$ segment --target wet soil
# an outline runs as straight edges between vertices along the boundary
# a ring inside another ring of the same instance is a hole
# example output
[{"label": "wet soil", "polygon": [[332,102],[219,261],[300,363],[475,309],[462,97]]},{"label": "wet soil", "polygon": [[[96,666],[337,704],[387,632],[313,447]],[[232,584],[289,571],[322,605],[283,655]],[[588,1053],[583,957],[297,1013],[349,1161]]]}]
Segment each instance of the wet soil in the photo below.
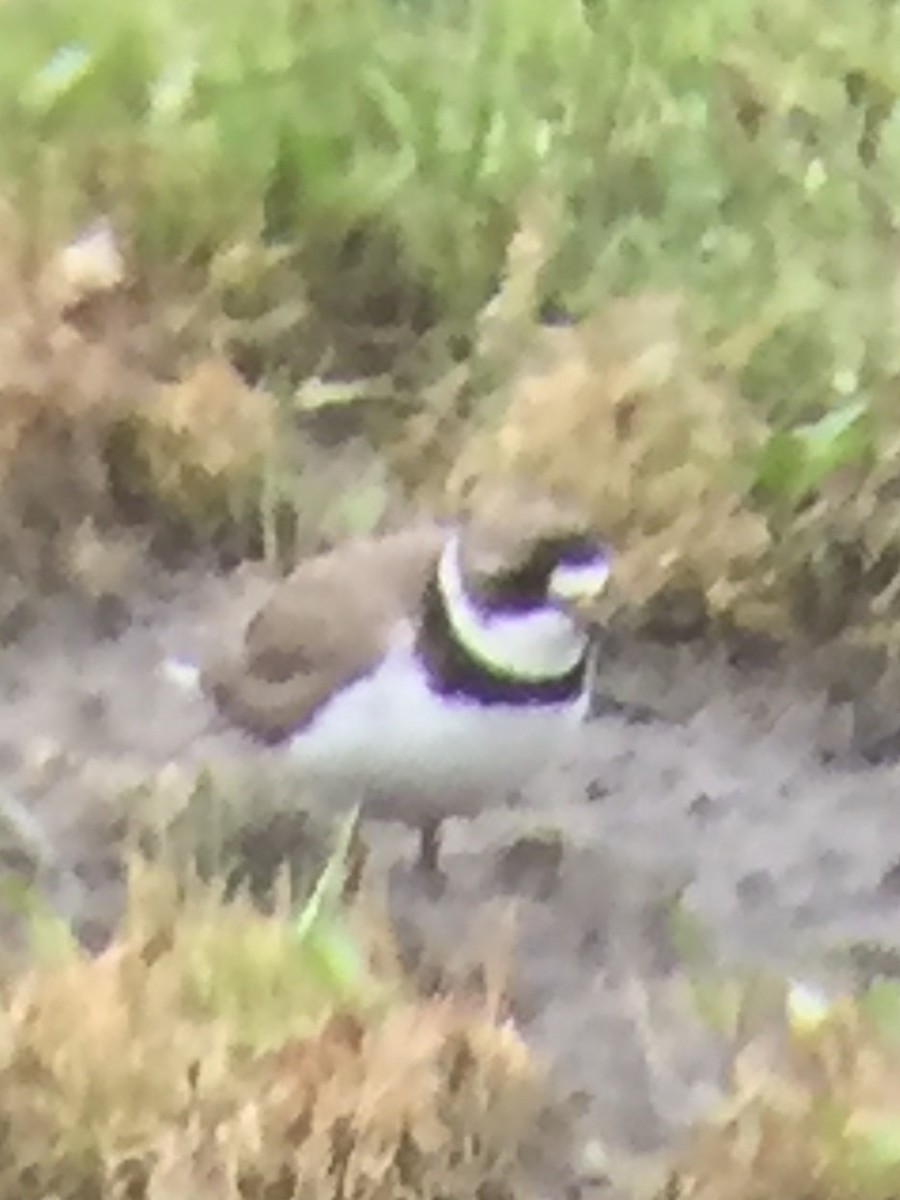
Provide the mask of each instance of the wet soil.
[{"label": "wet soil", "polygon": [[[445,835],[443,890],[425,887],[411,864],[415,843],[411,832],[385,825],[371,828],[373,869],[388,881],[389,901],[403,944],[424,970],[453,973],[508,945],[516,1019],[552,1067],[557,1088],[583,1137],[628,1154],[647,1155],[670,1143],[711,1102],[722,1079],[723,1048],[690,1009],[670,918],[674,899],[702,923],[717,956],[728,963],[768,965],[814,978],[834,971],[834,948],[870,944],[900,951],[900,772],[890,754],[895,688],[890,672],[858,658],[818,659],[623,639],[605,648],[599,676],[600,697],[577,760],[553,769],[518,803],[494,805],[475,820],[450,823]],[[0,871],[35,873],[89,941],[101,938],[121,899],[121,833],[146,799],[139,786],[168,764],[226,763],[266,777],[288,807],[297,789],[286,765],[214,725],[204,704],[175,682],[163,666],[172,656],[195,660],[242,621],[266,582],[249,569],[228,580],[195,571],[159,578],[136,599],[92,606],[61,597],[21,606],[2,620],[0,663]],[[545,1194],[564,1191],[557,1175]]]}]

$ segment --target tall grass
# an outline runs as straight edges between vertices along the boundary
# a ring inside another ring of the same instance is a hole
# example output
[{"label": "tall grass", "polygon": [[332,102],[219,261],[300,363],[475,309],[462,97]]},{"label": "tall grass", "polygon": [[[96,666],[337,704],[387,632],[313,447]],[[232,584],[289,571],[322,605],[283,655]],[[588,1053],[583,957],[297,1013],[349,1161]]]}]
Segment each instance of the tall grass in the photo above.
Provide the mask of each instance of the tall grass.
[{"label": "tall grass", "polygon": [[766,6],[743,0],[582,2],[339,0],[160,0],[152,5],[112,7],[99,0],[7,0],[0,10],[0,174],[41,221],[85,220],[103,208],[127,224],[145,255],[199,260],[236,239],[260,236],[303,248],[328,271],[364,259],[367,269],[350,273],[348,285],[373,292],[423,286],[437,301],[440,315],[468,316],[490,292],[522,193],[537,184],[563,200],[565,215],[547,282],[548,299],[578,312],[608,291],[664,282],[688,288],[717,333],[744,332],[731,349],[754,392],[773,406],[804,410],[893,369],[883,307],[894,270],[889,235],[900,157],[897,121],[889,113],[874,149],[872,135],[900,83],[900,34],[893,10],[875,0],[850,9],[837,3]]},{"label": "tall grass", "polygon": [[[0,192],[13,197],[39,239],[56,239],[103,212],[127,241],[138,268],[183,267],[212,282],[227,316],[253,317],[279,306],[283,319],[255,330],[254,369],[288,395],[310,374],[391,376],[394,350],[434,328],[457,356],[470,344],[473,321],[496,289],[524,199],[538,192],[557,216],[538,283],[538,310],[578,318],[599,310],[610,295],[663,287],[685,295],[708,363],[736,382],[774,433],[783,433],[758,470],[761,493],[786,501],[789,512],[838,467],[893,453],[898,260],[894,198],[900,190],[900,123],[893,106],[900,84],[900,18],[884,1],[766,4],[759,0],[557,0],[188,0],[113,7],[99,0],[5,0],[0,9]],[[447,370],[447,351],[438,364],[403,376],[409,395],[426,395],[429,377]]]}]

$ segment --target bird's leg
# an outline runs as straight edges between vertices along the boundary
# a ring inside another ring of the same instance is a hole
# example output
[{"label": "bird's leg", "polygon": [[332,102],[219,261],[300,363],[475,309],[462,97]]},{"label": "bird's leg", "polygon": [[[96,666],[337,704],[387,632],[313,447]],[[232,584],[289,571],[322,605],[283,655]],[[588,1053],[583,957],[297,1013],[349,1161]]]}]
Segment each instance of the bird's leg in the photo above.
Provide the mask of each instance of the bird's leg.
[{"label": "bird's leg", "polygon": [[369,857],[369,847],[362,835],[360,823],[356,822],[347,850],[347,860],[345,864],[345,877],[342,892],[342,898],[345,903],[352,904],[359,896]]},{"label": "bird's leg", "polygon": [[440,900],[445,893],[447,881],[439,862],[441,843],[441,819],[430,819],[419,824],[419,853],[415,868],[427,897],[434,901]]},{"label": "bird's leg", "polygon": [[418,863],[419,868],[428,875],[439,879],[442,873],[439,864],[441,840],[441,820],[437,818],[432,818],[422,822],[419,826],[419,835],[420,839]]}]

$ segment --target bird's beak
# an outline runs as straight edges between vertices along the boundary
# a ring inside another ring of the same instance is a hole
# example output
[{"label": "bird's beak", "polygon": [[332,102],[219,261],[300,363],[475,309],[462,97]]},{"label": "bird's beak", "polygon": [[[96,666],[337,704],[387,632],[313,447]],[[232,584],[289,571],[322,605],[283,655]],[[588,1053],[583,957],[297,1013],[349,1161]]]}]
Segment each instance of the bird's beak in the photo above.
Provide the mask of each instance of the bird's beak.
[{"label": "bird's beak", "polygon": [[607,559],[598,555],[594,560],[581,564],[562,564],[555,569],[551,577],[549,590],[550,598],[562,607],[573,610],[580,615],[589,616],[608,583],[610,572],[610,566]]}]

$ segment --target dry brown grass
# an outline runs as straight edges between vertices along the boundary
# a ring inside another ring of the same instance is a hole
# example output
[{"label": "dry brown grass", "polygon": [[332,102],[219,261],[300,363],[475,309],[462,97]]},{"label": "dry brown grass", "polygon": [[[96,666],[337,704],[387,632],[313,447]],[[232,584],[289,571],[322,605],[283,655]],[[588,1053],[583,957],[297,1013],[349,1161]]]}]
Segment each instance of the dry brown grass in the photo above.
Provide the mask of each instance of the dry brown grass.
[{"label": "dry brown grass", "polygon": [[102,1197],[259,1197],[471,1197],[486,1187],[503,1196],[514,1183],[520,1153],[536,1126],[538,1083],[536,1068],[518,1036],[481,1003],[445,997],[421,1002],[407,990],[386,942],[369,927],[371,983],[337,1004],[333,983],[288,921],[262,915],[241,901],[224,906],[211,889],[192,889],[185,898],[163,872],[144,870],[135,877],[128,916],[111,948],[93,960],[70,948],[5,984],[0,1027],[0,1196],[18,1199]]},{"label": "dry brown grass", "polygon": [[273,397],[249,386],[225,358],[209,358],[197,364],[183,379],[159,389],[152,403],[132,414],[129,422],[134,456],[133,467],[141,473],[146,491],[199,527],[223,522],[227,517],[236,524],[261,506],[261,483],[276,442],[277,407]]},{"label": "dry brown grass", "polygon": [[733,611],[750,574],[754,574],[754,601],[764,598],[767,581],[757,574],[770,542],[765,522],[746,501],[751,476],[746,464],[763,431],[734,389],[705,375],[691,350],[676,297],[651,294],[617,301],[580,326],[538,332],[529,366],[512,382],[509,402],[496,430],[475,433],[452,473],[451,489],[458,494],[478,494],[479,482],[498,474],[537,481],[580,502],[618,549],[616,572],[624,593],[633,603],[644,603],[664,587],[699,587],[713,612]]},{"label": "dry brown grass", "polygon": [[59,266],[49,254],[36,263],[13,216],[6,210],[0,211],[0,490],[3,496],[2,545],[10,565],[28,575],[40,566],[59,567],[57,556],[67,533],[87,518],[108,512],[108,479],[103,455],[104,438],[111,426],[146,395],[148,377],[138,364],[139,348],[121,344],[121,333],[101,311],[118,280],[95,294],[98,305],[89,321],[87,311],[72,304],[72,294],[61,282]]},{"label": "dry brown grass", "polygon": [[0,493],[3,499],[0,541],[6,568],[26,579],[78,582],[86,529],[102,542],[101,529],[117,520],[122,494],[136,495],[205,532],[208,527],[245,520],[250,499],[258,506],[266,457],[273,443],[277,406],[244,383],[224,358],[198,352],[197,329],[211,330],[201,299],[176,298],[164,288],[151,296],[147,283],[131,276],[127,253],[103,225],[66,245],[39,245],[8,209],[0,209]]},{"label": "dry brown grass", "polygon": [[[891,406],[873,402],[865,427],[873,447],[830,473],[797,503],[788,477],[783,498],[761,495],[760,461],[774,431],[734,383],[754,331],[716,350],[694,323],[682,294],[646,292],[611,300],[575,326],[550,328],[538,319],[541,278],[557,244],[559,215],[550,198],[526,196],[498,291],[474,323],[468,355],[460,360],[448,330],[436,325],[412,354],[409,331],[398,331],[396,360],[380,373],[374,400],[364,377],[332,386],[318,379],[319,368],[341,375],[336,346],[348,332],[314,307],[288,265],[225,247],[201,282],[175,270],[163,284],[132,279],[128,254],[109,230],[37,253],[8,212],[0,215],[0,551],[15,576],[71,582],[93,594],[111,586],[126,590],[130,562],[145,555],[110,532],[123,510],[174,522],[187,540],[264,550],[270,559],[290,559],[298,544],[371,528],[396,518],[414,496],[432,507],[456,509],[509,475],[561,491],[581,502],[614,546],[619,598],[638,611],[657,598],[687,597],[687,610],[768,631],[844,632],[881,643],[896,641],[900,518],[895,500],[898,452]],[[290,335],[301,380],[283,381],[279,401],[265,385],[249,386],[235,364]],[[311,394],[330,397],[315,419],[345,431],[324,448],[300,434],[290,408],[303,409]],[[247,316],[227,315],[237,292],[249,303]]]},{"label": "dry brown grass", "polygon": [[788,1200],[888,1200],[900,1189],[900,1051],[897,997],[895,985],[883,984],[864,1000],[840,999],[820,1018],[795,1024],[785,1038],[761,1037],[751,1040],[735,1061],[730,1098],[724,1109],[700,1125],[678,1156],[664,1194],[669,1200],[760,1200],[775,1196]]}]

